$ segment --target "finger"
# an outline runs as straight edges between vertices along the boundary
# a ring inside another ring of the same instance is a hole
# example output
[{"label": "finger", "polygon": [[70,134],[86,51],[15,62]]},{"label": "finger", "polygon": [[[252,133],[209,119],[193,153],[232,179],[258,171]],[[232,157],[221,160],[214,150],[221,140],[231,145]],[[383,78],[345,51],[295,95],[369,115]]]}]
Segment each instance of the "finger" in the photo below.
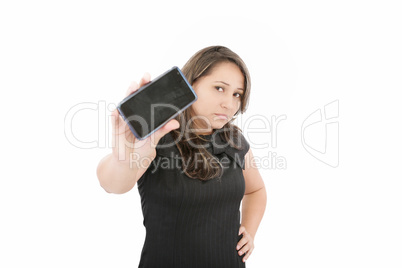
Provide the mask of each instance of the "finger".
[{"label": "finger", "polygon": [[246,230],[244,226],[242,226],[239,228],[239,232],[238,235],[242,234],[245,230]]},{"label": "finger", "polygon": [[149,73],[145,73],[141,80],[140,81],[139,87],[141,87],[150,82],[151,78]]},{"label": "finger", "polygon": [[179,122],[175,119],[172,119],[162,127],[155,132],[155,133],[151,135],[151,140],[155,146],[156,146],[161,138],[171,131],[180,127],[180,126]]},{"label": "finger", "polygon": [[237,244],[237,245],[236,249],[238,250],[242,249],[244,245],[248,242],[248,239],[245,237],[243,237]]},{"label": "finger", "polygon": [[151,78],[149,73],[145,73],[141,80],[140,79],[140,84],[136,83],[138,82],[133,81],[130,85],[126,92],[126,96],[127,96],[133,93],[139,89],[141,87],[146,84],[150,82],[150,78]]},{"label": "finger", "polygon": [[250,245],[246,243],[238,252],[239,255],[241,256],[248,252],[251,248]]},{"label": "finger", "polygon": [[133,93],[139,89],[139,86],[137,82],[133,81],[133,83],[132,81],[126,92],[126,96],[128,96]]},{"label": "finger", "polygon": [[112,111],[111,116],[111,118],[112,126],[116,126],[116,125],[119,120],[120,113],[119,112],[117,108],[116,109]]},{"label": "finger", "polygon": [[243,247],[244,244],[248,241],[246,237],[247,237],[247,232],[244,226],[241,226],[239,229],[239,236],[242,235],[242,237],[240,241],[238,242],[237,246],[237,250],[238,250]]},{"label": "finger", "polygon": [[250,256],[253,250],[254,249],[250,249],[247,253],[243,258],[243,262],[247,261],[247,260]]},{"label": "finger", "polygon": [[119,116],[119,113],[117,108],[113,110],[111,115],[115,118]]}]

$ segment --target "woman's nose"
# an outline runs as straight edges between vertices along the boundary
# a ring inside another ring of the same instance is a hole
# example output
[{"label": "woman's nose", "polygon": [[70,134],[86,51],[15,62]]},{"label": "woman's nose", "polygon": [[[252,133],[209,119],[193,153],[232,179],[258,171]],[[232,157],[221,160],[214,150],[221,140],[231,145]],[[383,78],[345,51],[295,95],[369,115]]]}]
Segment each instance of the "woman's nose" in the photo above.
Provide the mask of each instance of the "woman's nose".
[{"label": "woman's nose", "polygon": [[221,107],[227,109],[229,109],[233,108],[234,103],[233,102],[232,98],[227,97],[223,97],[225,98],[222,98],[221,103]]}]

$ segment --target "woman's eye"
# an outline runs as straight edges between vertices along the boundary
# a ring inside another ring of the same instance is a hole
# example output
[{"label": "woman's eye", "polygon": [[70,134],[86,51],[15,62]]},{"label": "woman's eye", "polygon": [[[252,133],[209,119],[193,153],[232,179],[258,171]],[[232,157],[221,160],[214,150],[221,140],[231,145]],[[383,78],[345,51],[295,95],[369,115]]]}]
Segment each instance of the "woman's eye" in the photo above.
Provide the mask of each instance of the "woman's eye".
[{"label": "woman's eye", "polygon": [[240,93],[236,93],[234,94],[237,98],[241,98],[242,95]]},{"label": "woman's eye", "polygon": [[222,93],[223,89],[222,87],[216,86],[215,88],[219,91],[221,91]]}]

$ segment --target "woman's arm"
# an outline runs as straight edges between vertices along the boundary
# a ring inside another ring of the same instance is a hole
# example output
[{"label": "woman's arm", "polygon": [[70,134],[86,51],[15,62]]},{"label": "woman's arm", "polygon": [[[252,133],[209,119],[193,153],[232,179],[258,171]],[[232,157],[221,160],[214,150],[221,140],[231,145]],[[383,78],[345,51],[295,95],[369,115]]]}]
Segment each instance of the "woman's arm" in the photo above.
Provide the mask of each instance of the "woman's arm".
[{"label": "woman's arm", "polygon": [[250,148],[245,157],[245,169],[243,173],[245,180],[246,187],[244,196],[242,202],[242,226],[246,227],[247,230],[254,238],[265,211],[267,198],[266,195],[265,185],[260,174],[258,169],[255,163],[253,154]]},{"label": "woman's arm", "polygon": [[239,232],[243,234],[243,238],[239,241],[237,249],[240,255],[247,253],[243,260],[244,261],[249,257],[254,247],[254,238],[265,211],[267,198],[265,186],[261,176],[255,163],[251,148],[245,156],[245,169],[243,173],[246,185],[245,194],[242,201],[242,215],[241,226]]},{"label": "woman's arm", "polygon": [[154,157],[149,157],[149,161],[147,161],[146,166],[141,166],[135,162],[119,161],[113,154],[109,154],[100,161],[97,168],[97,176],[101,186],[106,192],[120,194],[125,193],[131,190],[134,186],[138,180],[146,170]]},{"label": "woman's arm", "polygon": [[[112,153],[103,158],[99,163],[97,169],[97,176],[101,185],[106,192],[119,194],[127,192],[132,189],[141,176],[142,176],[156,156],[156,152],[155,148],[161,138],[172,130],[179,127],[179,123],[174,118],[147,138],[143,140],[139,140],[135,137],[126,123],[120,115],[116,108],[112,113],[111,119],[112,131],[112,142],[113,146]],[[126,97],[135,92],[142,86],[150,82],[150,78],[149,74],[145,74],[141,80],[139,85],[133,82],[127,90]]]}]

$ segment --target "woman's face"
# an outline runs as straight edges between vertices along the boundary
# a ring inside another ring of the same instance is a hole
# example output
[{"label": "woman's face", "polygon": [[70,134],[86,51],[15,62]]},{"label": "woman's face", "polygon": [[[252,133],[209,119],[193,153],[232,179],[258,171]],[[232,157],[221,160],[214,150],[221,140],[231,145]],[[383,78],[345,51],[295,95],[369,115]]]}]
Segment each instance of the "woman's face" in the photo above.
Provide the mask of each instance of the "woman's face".
[{"label": "woman's face", "polygon": [[211,134],[214,129],[221,129],[227,122],[231,120],[235,113],[239,110],[241,103],[241,95],[244,94],[244,76],[239,68],[234,63],[228,62],[223,62],[216,65],[212,70],[210,74],[197,79],[195,83],[193,83],[193,87],[199,99],[192,105],[192,109],[195,114],[193,118],[198,134]]}]

